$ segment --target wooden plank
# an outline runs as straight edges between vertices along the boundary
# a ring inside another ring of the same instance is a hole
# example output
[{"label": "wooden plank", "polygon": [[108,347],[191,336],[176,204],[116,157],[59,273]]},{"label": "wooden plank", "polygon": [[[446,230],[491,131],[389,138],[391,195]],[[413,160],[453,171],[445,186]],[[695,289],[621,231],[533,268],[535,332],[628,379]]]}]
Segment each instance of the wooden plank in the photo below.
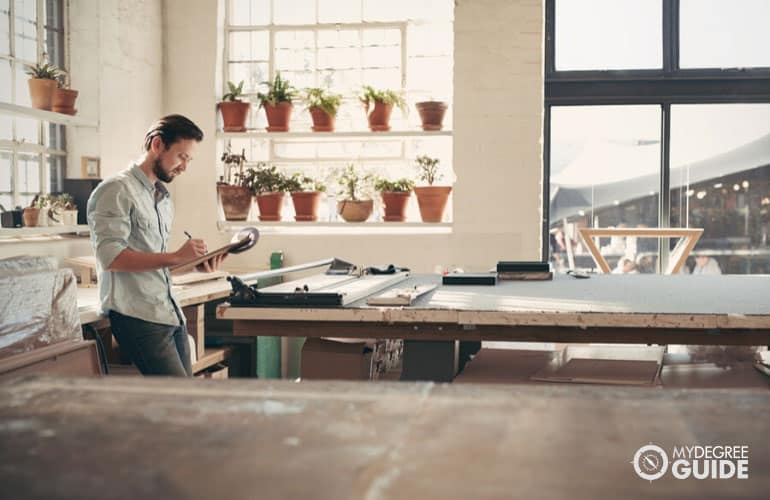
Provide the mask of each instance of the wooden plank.
[{"label": "wooden plank", "polygon": [[205,311],[204,304],[198,304],[185,307],[182,310],[186,320],[187,333],[192,337],[195,343],[196,353],[196,359],[200,359],[204,356],[205,346]]},{"label": "wooden plank", "polygon": [[193,373],[198,372],[228,359],[231,353],[232,349],[231,347],[226,347],[224,348],[211,348],[205,349],[204,355],[198,359],[196,363],[192,365]]},{"label": "wooden plank", "polygon": [[423,284],[410,287],[394,288],[375,296],[367,298],[367,305],[376,306],[409,306],[418,298],[432,291],[437,288],[438,284]]}]

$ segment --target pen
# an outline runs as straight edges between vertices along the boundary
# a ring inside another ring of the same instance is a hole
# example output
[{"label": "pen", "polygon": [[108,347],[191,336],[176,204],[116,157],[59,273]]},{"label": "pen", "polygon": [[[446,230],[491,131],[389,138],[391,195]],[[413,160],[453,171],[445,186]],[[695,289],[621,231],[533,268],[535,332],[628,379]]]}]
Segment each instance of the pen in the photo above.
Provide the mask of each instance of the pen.
[{"label": "pen", "polygon": [[188,239],[192,239],[192,237],[190,233],[185,230],[186,231],[183,231],[185,235],[186,235]]}]

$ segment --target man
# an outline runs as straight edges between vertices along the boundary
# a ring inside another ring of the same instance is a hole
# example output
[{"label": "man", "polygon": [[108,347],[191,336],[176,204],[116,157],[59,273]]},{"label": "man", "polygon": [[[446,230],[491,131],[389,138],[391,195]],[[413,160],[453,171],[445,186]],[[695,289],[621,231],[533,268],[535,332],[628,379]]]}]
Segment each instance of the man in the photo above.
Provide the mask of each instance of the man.
[{"label": "man", "polygon": [[[120,347],[144,375],[192,376],[188,337],[181,308],[172,294],[169,267],[182,263],[206,253],[206,245],[202,240],[188,239],[176,252],[168,252],[167,245],[174,210],[165,183],[169,183],[187,169],[198,142],[203,139],[203,133],[193,122],[181,115],[169,115],[158,120],[145,135],[143,156],[127,169],[101,183],[92,193],[87,206],[87,215],[99,276],[99,292],[102,311],[109,316],[112,331]],[[217,269],[224,257],[217,257],[203,264],[199,270],[210,272]]]}]

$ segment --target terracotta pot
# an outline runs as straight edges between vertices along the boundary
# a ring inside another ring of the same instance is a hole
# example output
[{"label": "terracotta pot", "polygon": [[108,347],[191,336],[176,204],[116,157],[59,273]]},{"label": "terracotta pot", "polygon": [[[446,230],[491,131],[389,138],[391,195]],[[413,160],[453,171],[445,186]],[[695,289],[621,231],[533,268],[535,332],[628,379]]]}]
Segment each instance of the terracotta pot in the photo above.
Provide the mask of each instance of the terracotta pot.
[{"label": "terracotta pot", "polygon": [[267,131],[272,132],[287,132],[289,129],[289,124],[291,115],[293,108],[293,104],[288,102],[278,102],[275,106],[265,103],[264,108],[266,113],[268,124]]},{"label": "terracotta pot", "polygon": [[389,131],[391,128],[389,124],[390,118],[392,112],[393,106],[392,104],[386,104],[382,101],[374,100],[374,108],[370,111],[369,103],[367,102],[365,109],[366,110],[370,131]]},{"label": "terracotta pot", "polygon": [[54,93],[58,86],[57,80],[32,78],[28,80],[28,82],[32,106],[32,107],[48,111],[52,110],[53,100]]},{"label": "terracotta pot", "polygon": [[436,131],[441,130],[444,116],[447,109],[446,103],[437,101],[428,101],[417,103],[416,106],[422,122],[422,128],[426,131]]},{"label": "terracotta pot", "polygon": [[40,209],[38,208],[28,207],[24,209],[22,217],[23,219],[24,227],[37,227],[39,223],[40,213]]},{"label": "terracotta pot", "polygon": [[251,103],[238,101],[219,102],[219,108],[221,112],[223,120],[223,130],[226,132],[242,132],[246,131],[246,123]]},{"label": "terracotta pot", "polygon": [[373,200],[341,200],[337,202],[337,211],[346,222],[364,222],[371,216],[373,209]]},{"label": "terracotta pot", "polygon": [[75,115],[77,111],[74,107],[76,99],[79,93],[77,90],[66,89],[60,88],[56,88],[54,92],[52,110],[55,112],[67,114],[71,115]]},{"label": "terracotta pot", "polygon": [[242,221],[247,220],[252,204],[252,192],[248,188],[240,186],[235,186],[223,184],[217,184],[217,190],[219,199],[225,215],[225,219],[229,221]]},{"label": "terracotta pot", "polygon": [[335,116],[330,115],[323,109],[319,107],[313,107],[309,109],[313,122],[312,130],[318,132],[329,132],[334,131],[335,123]]},{"label": "terracotta pot", "polygon": [[406,218],[405,214],[407,205],[411,195],[411,192],[382,192],[381,194],[385,210],[384,220],[388,222],[403,222]]},{"label": "terracotta pot", "polygon": [[260,213],[259,218],[260,221],[280,221],[285,192],[271,192],[257,195],[256,197]]},{"label": "terracotta pot", "polygon": [[295,210],[295,221],[318,221],[318,209],[323,192],[317,191],[312,192],[292,192],[291,195]]},{"label": "terracotta pot", "polygon": [[447,203],[448,197],[452,189],[452,186],[425,186],[423,187],[415,187],[414,190],[417,198],[422,220],[424,222],[442,222],[444,211]]}]

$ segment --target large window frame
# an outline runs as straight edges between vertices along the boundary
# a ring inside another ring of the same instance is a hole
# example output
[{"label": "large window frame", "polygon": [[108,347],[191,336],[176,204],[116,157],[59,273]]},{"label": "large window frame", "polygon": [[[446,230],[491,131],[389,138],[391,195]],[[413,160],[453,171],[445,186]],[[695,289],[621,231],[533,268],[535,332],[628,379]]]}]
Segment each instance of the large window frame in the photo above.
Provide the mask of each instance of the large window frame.
[{"label": "large window frame", "polygon": [[[770,103],[770,67],[730,69],[703,68],[682,70],[679,66],[679,0],[662,0],[662,22],[663,66],[660,70],[556,71],[555,66],[555,0],[545,0],[545,76],[543,181],[542,259],[548,261],[550,254],[549,242],[550,158],[551,136],[551,107],[556,106],[653,104],[661,106],[662,118],[660,137],[661,145],[659,215],[658,223],[660,228],[670,227],[670,206],[671,106],[681,104],[735,104]],[[664,269],[669,259],[668,245],[659,245],[660,264]]]},{"label": "large window frame", "polygon": [[[27,204],[30,198],[37,194],[61,191],[62,181],[66,173],[66,130],[64,126],[40,120],[36,123],[38,142],[32,143],[18,139],[18,119],[29,120],[25,118],[14,118],[9,115],[0,115],[0,119],[9,120],[11,124],[11,139],[0,139],[0,151],[10,155],[11,163],[11,191],[0,192],[0,196],[10,197],[12,206]],[[58,34],[62,42],[60,64],[57,66],[64,81],[69,81],[69,71],[68,20],[69,4],[68,0],[36,0],[36,53],[37,61],[31,61],[17,56],[16,45],[16,1],[9,0],[9,54],[0,53],[0,64],[9,64],[11,77],[11,104],[19,104],[19,92],[27,92],[26,88],[20,89],[15,76],[20,67],[30,66],[45,58],[47,53],[47,33]],[[20,183],[20,156],[36,156],[40,165],[37,172],[40,188],[39,192],[22,191]],[[52,13],[46,13],[47,3],[55,9],[54,16],[59,16],[58,23],[52,26],[47,23]]]}]

